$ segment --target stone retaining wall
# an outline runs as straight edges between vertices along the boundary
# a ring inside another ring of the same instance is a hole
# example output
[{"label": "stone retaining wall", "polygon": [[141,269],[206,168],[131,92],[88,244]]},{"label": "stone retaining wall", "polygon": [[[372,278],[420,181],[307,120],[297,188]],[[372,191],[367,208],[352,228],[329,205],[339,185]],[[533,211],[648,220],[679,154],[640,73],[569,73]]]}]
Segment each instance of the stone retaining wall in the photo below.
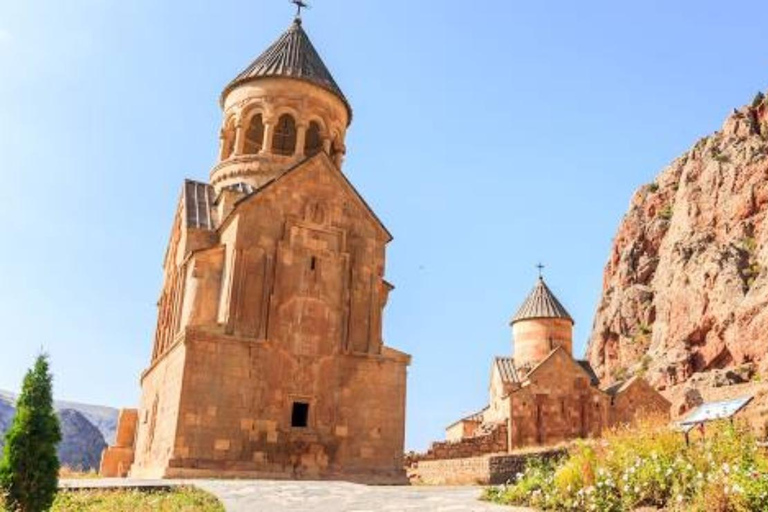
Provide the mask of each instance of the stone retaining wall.
[{"label": "stone retaining wall", "polygon": [[528,454],[502,454],[453,459],[427,460],[421,460],[414,464],[410,471],[411,480],[415,483],[421,483],[429,485],[496,485],[515,480],[517,474],[523,472],[530,459],[538,459],[547,460],[560,457],[566,454],[566,450],[558,449]]}]

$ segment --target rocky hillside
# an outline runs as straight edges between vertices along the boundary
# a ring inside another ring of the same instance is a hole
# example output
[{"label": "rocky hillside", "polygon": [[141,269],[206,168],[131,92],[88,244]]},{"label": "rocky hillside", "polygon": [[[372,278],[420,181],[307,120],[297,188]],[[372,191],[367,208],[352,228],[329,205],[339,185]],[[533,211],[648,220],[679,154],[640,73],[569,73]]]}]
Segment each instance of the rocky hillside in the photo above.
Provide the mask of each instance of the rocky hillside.
[{"label": "rocky hillside", "polygon": [[[114,441],[117,420],[118,410],[106,407],[56,401],[55,405],[61,424],[63,438],[58,448],[59,457],[63,465],[73,469],[83,470],[98,469],[101,453],[106,445]],[[3,435],[10,426],[15,411],[14,404],[16,395],[0,390],[0,448],[3,444]]]},{"label": "rocky hillside", "polygon": [[107,445],[100,431],[81,413],[72,409],[65,409],[58,412],[60,421],[63,439],[58,448],[58,455],[62,464],[72,469],[79,470],[98,470],[102,452]]},{"label": "rocky hillside", "polygon": [[729,116],[720,131],[702,139],[658,175],[656,179],[636,192],[618,230],[604,274],[603,288],[588,348],[588,358],[600,376],[612,382],[634,373],[644,373],[658,388],[663,389],[684,381],[697,372],[745,365],[751,371],[768,369],[768,198],[768,100],[760,93],[752,103]]}]

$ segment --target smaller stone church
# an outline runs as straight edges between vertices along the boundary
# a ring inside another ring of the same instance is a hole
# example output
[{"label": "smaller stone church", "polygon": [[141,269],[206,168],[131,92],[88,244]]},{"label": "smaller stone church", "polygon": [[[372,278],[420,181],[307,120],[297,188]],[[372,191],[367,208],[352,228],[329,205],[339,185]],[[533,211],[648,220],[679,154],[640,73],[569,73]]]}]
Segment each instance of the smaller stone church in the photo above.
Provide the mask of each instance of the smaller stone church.
[{"label": "smaller stone church", "polygon": [[503,452],[530,445],[551,445],[571,439],[599,436],[605,428],[630,421],[639,414],[650,413],[669,414],[670,403],[640,376],[604,388],[587,361],[574,359],[572,353],[572,335],[574,320],[540,276],[532,291],[511,321],[514,350],[513,357],[501,356],[494,359],[490,367],[489,405],[480,411],[458,420],[446,428],[446,442],[435,443],[428,454],[428,458],[447,458],[468,457],[486,453]]}]

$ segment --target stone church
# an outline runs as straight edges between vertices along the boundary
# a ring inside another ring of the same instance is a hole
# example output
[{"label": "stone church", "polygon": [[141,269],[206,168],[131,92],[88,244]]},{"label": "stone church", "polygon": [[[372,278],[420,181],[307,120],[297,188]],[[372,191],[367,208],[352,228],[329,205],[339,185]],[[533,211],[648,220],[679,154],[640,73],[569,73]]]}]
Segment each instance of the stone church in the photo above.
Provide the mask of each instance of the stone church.
[{"label": "stone church", "polygon": [[649,413],[669,414],[670,403],[642,378],[638,376],[604,389],[587,361],[574,359],[572,355],[572,335],[574,320],[540,276],[533,289],[511,321],[514,351],[513,357],[496,357],[491,364],[488,407],[461,419],[446,428],[446,442],[434,444],[428,458],[449,458],[477,455],[481,453],[502,452],[529,445],[550,445],[571,439],[599,436],[606,427],[629,422],[638,414]]},{"label": "stone church", "polygon": [[225,87],[220,98],[223,115],[219,158],[207,182],[188,180],[182,186],[163,266],[164,275],[151,360],[141,376],[141,408],[121,412],[116,444],[103,453],[102,474],[141,477],[333,478],[383,483],[403,482],[406,375],[411,356],[386,346],[382,337],[383,311],[393,286],[385,280],[385,250],[393,237],[342,172],[346,133],[352,119],[352,107],[312,45],[298,15],[287,31]]}]

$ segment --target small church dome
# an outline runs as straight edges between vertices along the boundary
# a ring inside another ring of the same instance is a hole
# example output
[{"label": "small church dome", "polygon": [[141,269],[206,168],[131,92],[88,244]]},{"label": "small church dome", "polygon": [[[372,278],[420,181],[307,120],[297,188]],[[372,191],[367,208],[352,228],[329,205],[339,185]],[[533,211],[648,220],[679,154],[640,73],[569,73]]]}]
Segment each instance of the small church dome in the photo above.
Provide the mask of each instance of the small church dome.
[{"label": "small church dome", "polygon": [[523,320],[542,319],[562,319],[570,321],[573,325],[574,322],[571,316],[546,284],[543,277],[539,277],[538,281],[525,301],[511,320],[511,325]]}]

